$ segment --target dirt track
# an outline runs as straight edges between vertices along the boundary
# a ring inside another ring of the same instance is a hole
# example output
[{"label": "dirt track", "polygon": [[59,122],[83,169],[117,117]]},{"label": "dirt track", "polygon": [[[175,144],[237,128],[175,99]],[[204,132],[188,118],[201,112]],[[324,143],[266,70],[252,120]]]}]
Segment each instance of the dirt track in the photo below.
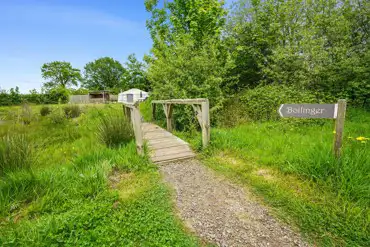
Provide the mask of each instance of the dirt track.
[{"label": "dirt track", "polygon": [[165,179],[176,191],[176,201],[180,216],[184,220],[186,225],[202,238],[219,246],[259,246],[263,247],[270,246],[274,247],[291,246],[308,246],[302,239],[287,226],[274,219],[268,212],[266,208],[251,199],[250,193],[227,181],[218,177],[209,169],[203,166],[199,161],[193,160],[189,160],[163,165],[160,169]]}]

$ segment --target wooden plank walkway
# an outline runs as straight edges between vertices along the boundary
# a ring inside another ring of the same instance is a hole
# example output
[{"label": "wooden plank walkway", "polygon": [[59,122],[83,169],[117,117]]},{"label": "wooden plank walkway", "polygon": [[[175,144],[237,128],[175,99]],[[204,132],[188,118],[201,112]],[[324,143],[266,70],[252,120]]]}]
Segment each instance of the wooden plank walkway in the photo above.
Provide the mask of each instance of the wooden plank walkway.
[{"label": "wooden plank walkway", "polygon": [[188,143],[177,137],[172,134],[156,125],[151,123],[142,123],[143,137],[147,142],[149,148],[150,156],[151,160],[155,163],[160,164],[180,160],[187,159],[195,157],[195,153],[191,149]]}]

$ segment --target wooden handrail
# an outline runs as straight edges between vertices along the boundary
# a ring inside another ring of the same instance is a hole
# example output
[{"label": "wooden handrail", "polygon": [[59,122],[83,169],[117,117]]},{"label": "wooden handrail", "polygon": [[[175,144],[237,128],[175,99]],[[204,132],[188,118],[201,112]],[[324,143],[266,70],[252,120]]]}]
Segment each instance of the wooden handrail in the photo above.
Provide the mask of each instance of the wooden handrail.
[{"label": "wooden handrail", "polygon": [[153,104],[157,104],[155,103],[162,104],[191,104],[189,105],[197,104],[201,104],[205,102],[208,102],[208,99],[204,98],[198,98],[196,99],[179,99],[161,100],[154,100],[150,102]]},{"label": "wooden handrail", "polygon": [[128,120],[132,122],[132,124],[135,136],[137,151],[140,155],[144,154],[143,146],[144,146],[143,136],[141,124],[141,117],[140,112],[138,106],[138,102],[136,103],[123,103],[123,109],[124,113],[128,119]]},{"label": "wooden handrail", "polygon": [[192,105],[197,117],[197,119],[201,127],[202,131],[202,139],[203,147],[208,146],[210,139],[210,124],[209,107],[209,103],[208,99],[204,98],[198,98],[196,99],[181,99],[159,100],[154,100],[150,103],[152,103],[152,111],[153,119],[155,119],[156,104],[162,104],[165,112],[167,123],[167,130],[172,133],[172,126],[173,122],[172,120],[173,104],[183,104]]}]

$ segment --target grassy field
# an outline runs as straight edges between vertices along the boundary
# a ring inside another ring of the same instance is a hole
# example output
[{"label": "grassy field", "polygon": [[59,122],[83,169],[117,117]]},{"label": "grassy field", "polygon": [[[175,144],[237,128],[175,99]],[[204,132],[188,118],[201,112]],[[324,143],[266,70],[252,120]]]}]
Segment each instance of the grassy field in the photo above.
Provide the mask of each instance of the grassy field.
[{"label": "grassy field", "polygon": [[[125,125],[115,126],[115,113],[122,116],[120,105],[83,106],[78,110],[64,111],[64,106],[54,105],[46,116],[40,116],[41,106],[0,108],[0,166],[0,246],[199,246],[206,245],[187,231],[175,215],[171,198],[171,192],[163,183],[156,167],[145,157],[138,156],[130,132]],[[211,147],[202,151],[200,133],[176,133],[198,149],[205,164],[221,174],[242,185],[252,189],[261,202],[271,207],[273,213],[286,222],[298,226],[311,242],[320,246],[370,246],[370,139],[370,116],[368,112],[351,109],[346,120],[343,154],[339,161],[334,158],[332,152],[334,121],[295,121],[283,119],[275,122],[247,123],[231,128],[212,128]],[[124,133],[123,137],[119,138],[111,133]],[[144,107],[143,112],[151,112]],[[150,114],[143,115],[148,119]]]},{"label": "grassy field", "polygon": [[[296,225],[305,233],[312,242],[322,246],[370,246],[370,141],[365,137],[370,137],[370,113],[353,109],[348,112],[348,116],[345,125],[345,130],[343,154],[339,161],[334,158],[332,149],[334,124],[332,120],[314,121],[295,121],[284,119],[276,122],[248,123],[232,128],[213,128],[211,134],[212,145],[208,149],[202,152],[203,160],[209,167],[239,183],[253,189],[256,194],[260,196],[262,202],[271,207],[276,215],[283,220]],[[200,135],[178,133],[178,135],[188,140],[196,148],[200,150],[201,142]]]},{"label": "grassy field", "polygon": [[99,135],[103,127],[102,116],[108,116],[118,112],[122,115],[120,105],[99,105],[95,106],[83,106],[81,115],[69,116],[68,120],[62,106],[52,106],[51,111],[47,116],[40,116],[41,106],[0,108],[0,152],[1,156],[0,161],[0,246],[197,246],[205,245],[187,231],[175,215],[172,202],[170,198],[171,192],[161,181],[157,168],[145,157],[137,156],[135,145],[132,140],[115,146],[105,144],[104,140],[113,137]]}]

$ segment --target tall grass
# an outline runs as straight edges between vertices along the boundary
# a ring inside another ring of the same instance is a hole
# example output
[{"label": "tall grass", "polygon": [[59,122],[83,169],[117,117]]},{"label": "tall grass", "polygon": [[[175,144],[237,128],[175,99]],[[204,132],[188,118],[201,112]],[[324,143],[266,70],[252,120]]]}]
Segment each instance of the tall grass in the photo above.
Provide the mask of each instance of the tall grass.
[{"label": "tall grass", "polygon": [[64,112],[67,118],[76,118],[80,116],[82,112],[82,111],[79,105],[67,105],[63,107]]},{"label": "tall grass", "polygon": [[51,107],[47,106],[42,106],[40,109],[40,114],[41,116],[45,116],[49,115],[52,111]]},{"label": "tall grass", "polygon": [[97,135],[100,141],[109,147],[116,147],[122,144],[125,144],[129,142],[133,139],[134,135],[132,126],[129,120],[120,112],[111,111],[107,114],[101,115],[99,117],[99,123],[98,128]]},{"label": "tall grass", "polygon": [[27,125],[31,123],[32,119],[32,111],[31,107],[27,104],[23,104],[22,107],[22,109],[20,117],[22,122]]},{"label": "tall grass", "polygon": [[[350,109],[345,125],[344,140],[341,159],[336,159],[333,153],[334,124],[331,120],[321,121],[282,121],[243,124],[233,128],[213,128],[211,135],[212,146],[204,152],[205,158],[211,167],[255,188],[271,205],[282,210],[282,215],[293,217],[302,230],[315,234],[324,246],[346,245],[351,246],[367,246],[370,241],[370,176],[370,141],[358,141],[356,137],[370,137],[370,113],[363,111]],[[272,176],[272,180],[265,180],[259,176],[254,176],[251,167],[256,170],[263,169],[271,170],[271,173],[281,175]],[[231,161],[225,158],[223,162],[214,164],[216,156],[221,158],[225,154],[232,154]],[[299,185],[291,184],[289,180],[283,179],[293,177],[301,181]],[[190,140],[195,146],[199,146],[201,139],[197,137]],[[310,184],[307,189],[301,188],[302,184]],[[235,160],[242,160],[236,164]]]},{"label": "tall grass", "polygon": [[[173,214],[169,191],[161,182],[157,171],[147,158],[137,155],[135,143],[130,141],[127,145],[119,145],[114,149],[109,148],[97,138],[96,131],[101,128],[113,135],[123,133],[126,139],[128,131],[119,131],[123,122],[122,116],[112,117],[112,113],[122,114],[118,106],[109,106],[87,107],[85,113],[74,121],[67,121],[63,124],[50,124],[49,117],[39,119],[29,126],[13,125],[12,132],[24,132],[35,143],[38,153],[38,163],[32,173],[24,169],[16,170],[5,174],[0,180],[0,246],[52,246],[56,245],[77,246],[199,246],[197,239],[186,232]],[[116,188],[109,187],[109,178],[113,171],[121,178]],[[108,122],[112,120],[116,122],[111,128]]]},{"label": "tall grass", "polygon": [[36,161],[35,156],[34,147],[30,142],[25,135],[7,135],[0,140],[0,175],[22,169],[30,170],[35,162]]}]

